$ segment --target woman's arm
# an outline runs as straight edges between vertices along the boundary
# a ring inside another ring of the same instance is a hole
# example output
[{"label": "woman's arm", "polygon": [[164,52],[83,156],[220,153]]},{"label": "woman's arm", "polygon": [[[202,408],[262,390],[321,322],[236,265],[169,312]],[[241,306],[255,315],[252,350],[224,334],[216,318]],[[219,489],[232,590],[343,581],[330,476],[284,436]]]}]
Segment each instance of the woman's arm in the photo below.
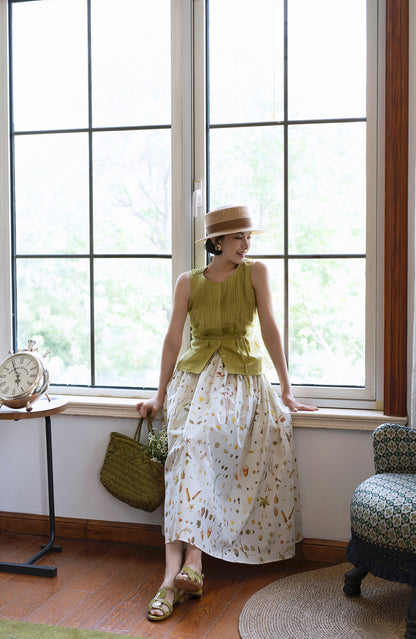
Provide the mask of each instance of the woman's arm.
[{"label": "woman's arm", "polygon": [[284,403],[291,411],[296,412],[299,410],[317,410],[317,408],[312,406],[300,404],[295,400],[291,387],[280,333],[273,314],[272,298],[267,269],[263,263],[259,262],[254,262],[252,266],[252,281],[256,296],[257,307],[261,330],[263,340],[278,375],[281,388],[281,396]]},{"label": "woman's arm", "polygon": [[190,278],[189,273],[183,273],[178,279],[175,288],[173,299],[173,307],[170,321],[163,345],[158,390],[156,396],[143,402],[139,402],[136,407],[141,417],[145,417],[149,412],[153,420],[156,413],[162,406],[165,398],[167,385],[173,373],[182,342],[182,338],[183,330],[188,311],[190,295]]}]

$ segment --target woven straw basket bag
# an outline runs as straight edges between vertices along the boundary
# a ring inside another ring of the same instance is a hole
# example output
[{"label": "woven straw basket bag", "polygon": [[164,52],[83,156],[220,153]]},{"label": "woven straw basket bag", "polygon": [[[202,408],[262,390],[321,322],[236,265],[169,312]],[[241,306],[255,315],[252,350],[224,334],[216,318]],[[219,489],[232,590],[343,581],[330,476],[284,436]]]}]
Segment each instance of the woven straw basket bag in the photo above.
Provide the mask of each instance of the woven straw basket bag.
[{"label": "woven straw basket bag", "polygon": [[[144,444],[139,443],[143,419],[140,419],[133,438],[121,433],[112,432],[100,473],[100,481],[107,491],[116,498],[135,508],[151,512],[158,508],[164,499],[164,465],[160,462],[149,458],[144,451]],[[149,417],[147,422],[148,432],[152,432],[151,423]]]}]

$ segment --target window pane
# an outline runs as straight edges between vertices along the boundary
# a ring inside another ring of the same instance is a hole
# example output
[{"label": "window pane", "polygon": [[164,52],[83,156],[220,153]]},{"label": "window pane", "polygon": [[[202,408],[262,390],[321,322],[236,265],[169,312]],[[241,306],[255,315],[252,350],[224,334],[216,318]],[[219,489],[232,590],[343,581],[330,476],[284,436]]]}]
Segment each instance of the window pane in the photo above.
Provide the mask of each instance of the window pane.
[{"label": "window pane", "polygon": [[288,3],[288,27],[289,119],[296,119],[356,117],[366,117],[366,0],[356,0],[297,0]]},{"label": "window pane", "polygon": [[63,128],[86,127],[88,120],[87,91],[87,13],[85,0],[43,0],[16,3],[12,4],[13,14],[13,49],[12,53],[13,71],[12,83],[13,93],[14,126],[16,130],[38,130]]},{"label": "window pane", "polygon": [[94,224],[95,250],[99,253],[171,253],[171,165],[170,130],[133,131],[132,132],[100,133],[94,134]]},{"label": "window pane", "polygon": [[302,384],[364,386],[365,378],[364,344],[365,339],[365,259],[315,259],[289,260],[289,292],[289,368],[292,383]]},{"label": "window pane", "polygon": [[170,124],[170,0],[116,0],[92,0],[92,82],[93,126],[100,127],[145,124]]},{"label": "window pane", "polygon": [[17,136],[15,140],[15,192],[16,214],[16,234],[17,254],[85,253],[88,249],[89,235],[88,225],[89,189],[88,178],[88,140],[85,134],[50,134],[44,135]]},{"label": "window pane", "polygon": [[171,312],[171,260],[155,259],[127,259],[96,259],[95,280],[95,320],[96,384],[101,385],[157,387],[159,375],[161,351]]},{"label": "window pane", "polygon": [[260,254],[281,253],[283,249],[283,206],[284,202],[283,189],[283,130],[279,125],[269,127],[257,127],[222,129],[212,129],[210,133],[210,208],[236,203],[245,203],[250,206],[255,224],[268,232],[266,234],[253,237],[253,246],[251,253]]},{"label": "window pane", "polygon": [[34,259],[29,258],[17,260],[17,304],[19,309],[17,342],[20,348],[26,348],[28,338],[35,338],[40,351],[50,350],[51,354],[46,359],[50,374],[50,381],[54,384],[68,384],[87,385],[91,384],[90,369],[90,356],[89,287],[89,267],[88,260],[67,258],[61,259]]},{"label": "window pane", "polygon": [[283,120],[283,0],[261,0],[261,2],[250,0],[209,0],[209,19],[210,123],[245,122]]},{"label": "window pane", "polygon": [[291,126],[289,132],[289,242],[291,254],[312,253],[365,253],[366,232],[366,123],[341,123]]}]

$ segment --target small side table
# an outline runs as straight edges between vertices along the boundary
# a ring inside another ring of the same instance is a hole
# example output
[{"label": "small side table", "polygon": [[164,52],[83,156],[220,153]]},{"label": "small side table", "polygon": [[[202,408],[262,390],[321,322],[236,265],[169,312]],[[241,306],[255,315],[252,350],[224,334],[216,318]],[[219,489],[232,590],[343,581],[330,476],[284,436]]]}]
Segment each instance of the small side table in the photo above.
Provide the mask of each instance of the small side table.
[{"label": "small side table", "polygon": [[0,420],[12,420],[29,419],[45,417],[48,493],[50,537],[48,543],[42,546],[40,551],[24,563],[18,563],[0,562],[0,572],[41,576],[55,577],[57,573],[57,566],[38,566],[34,564],[47,553],[52,552],[61,552],[61,546],[54,545],[55,535],[55,517],[53,471],[52,444],[51,433],[51,415],[63,412],[68,404],[68,400],[57,397],[50,397],[50,401],[46,396],[42,396],[34,402],[32,411],[28,412],[25,408],[19,409],[12,409],[5,406],[0,406]]}]

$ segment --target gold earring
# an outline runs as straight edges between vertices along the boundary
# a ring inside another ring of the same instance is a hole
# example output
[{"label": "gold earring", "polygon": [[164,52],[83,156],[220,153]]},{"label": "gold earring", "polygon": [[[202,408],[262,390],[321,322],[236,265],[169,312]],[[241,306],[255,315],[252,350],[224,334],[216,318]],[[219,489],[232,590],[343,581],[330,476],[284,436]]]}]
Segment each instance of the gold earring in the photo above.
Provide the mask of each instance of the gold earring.
[{"label": "gold earring", "polygon": [[215,250],[218,252],[222,252],[222,248],[220,243],[217,243],[215,246]]}]

